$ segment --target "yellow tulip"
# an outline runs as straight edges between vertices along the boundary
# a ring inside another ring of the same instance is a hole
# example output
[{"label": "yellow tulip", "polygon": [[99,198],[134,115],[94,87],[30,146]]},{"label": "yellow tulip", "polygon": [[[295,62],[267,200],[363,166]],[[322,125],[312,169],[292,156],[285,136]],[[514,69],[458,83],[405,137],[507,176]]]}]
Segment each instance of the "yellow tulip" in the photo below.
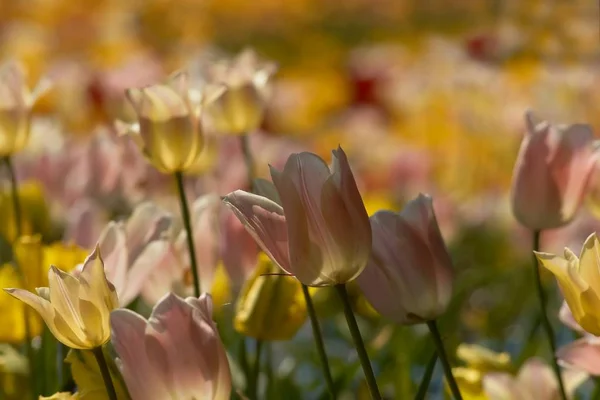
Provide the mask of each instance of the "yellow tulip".
[{"label": "yellow tulip", "polygon": [[52,265],[48,274],[49,287],[36,288],[37,296],[27,290],[8,287],[5,291],[32,307],[40,314],[55,337],[61,342],[69,347],[79,349],[91,349],[101,346],[110,339],[109,313],[118,306],[118,300],[114,286],[106,278],[102,259],[98,247],[94,251],[86,260],[81,272],[76,276],[64,272]]},{"label": "yellow tulip", "polygon": [[291,276],[265,274],[280,274],[281,272],[264,253],[260,253],[258,264],[253,274],[243,287],[236,305],[236,311],[234,319],[234,328],[242,334],[261,340],[288,340],[292,338],[304,323],[307,315],[305,302],[302,292],[301,284]]},{"label": "yellow tulip", "polygon": [[487,400],[487,396],[483,390],[482,373],[475,369],[458,367],[451,369],[464,400]]},{"label": "yellow tulip", "polygon": [[498,353],[479,345],[473,344],[466,344],[462,343],[458,347],[456,351],[457,358],[466,363],[469,368],[475,369],[481,372],[496,371],[511,370],[511,361],[510,354],[504,352]]},{"label": "yellow tulip", "polygon": [[598,257],[600,253],[600,243],[597,235],[594,233],[586,239],[579,258],[570,250],[566,248],[563,257],[547,253],[534,252],[540,264],[554,274],[556,278],[567,303],[577,323],[586,331],[596,336],[600,335],[600,261]]},{"label": "yellow tulip", "polygon": [[77,393],[73,394],[69,392],[60,392],[48,397],[41,396],[40,395],[39,400],[76,400],[80,399],[79,394]]},{"label": "yellow tulip", "polygon": [[[38,183],[32,182],[27,182],[20,185],[18,189],[18,197],[21,205],[22,215],[22,223],[21,230],[25,235],[38,233],[46,236],[50,231],[51,226],[49,209],[45,201],[44,193],[42,188]],[[17,234],[12,197],[10,190],[6,190],[0,193],[0,218],[3,222],[0,226],[0,234],[8,241],[12,243],[16,240]]]},{"label": "yellow tulip", "polygon": [[31,92],[27,86],[26,79],[26,74],[22,65],[14,61],[10,61],[0,65],[0,157],[6,157],[11,155],[24,149],[28,142],[30,133],[31,117],[31,110],[40,95],[42,95],[49,87],[48,82],[44,81]]},{"label": "yellow tulip", "polygon": [[126,126],[121,123],[117,128],[131,137],[151,164],[162,173],[186,172],[191,168],[198,168],[198,160],[201,155],[204,145],[204,139],[200,119],[200,95],[190,90],[187,84],[187,74],[178,74],[167,84],[155,85],[139,89],[132,88],[127,91],[127,97],[137,113],[138,123]]},{"label": "yellow tulip", "polygon": [[20,400],[30,396],[29,390],[30,384],[28,373],[28,361],[26,357],[18,352],[15,348],[7,344],[0,344],[0,387],[2,387],[2,400]]}]

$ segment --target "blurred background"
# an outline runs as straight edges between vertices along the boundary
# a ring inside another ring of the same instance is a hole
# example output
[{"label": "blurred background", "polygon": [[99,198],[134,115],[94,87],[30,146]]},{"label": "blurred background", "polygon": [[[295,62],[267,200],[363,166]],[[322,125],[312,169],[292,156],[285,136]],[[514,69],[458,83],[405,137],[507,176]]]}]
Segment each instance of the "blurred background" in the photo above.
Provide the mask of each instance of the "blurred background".
[{"label": "blurred background", "polygon": [[[133,117],[124,100],[124,89],[156,83],[178,69],[199,70],[208,58],[234,55],[249,46],[279,66],[263,126],[251,139],[259,174],[268,177],[267,163],[281,163],[291,151],[312,150],[328,160],[330,150],[341,144],[348,153],[370,213],[382,208],[396,209],[420,192],[432,193],[439,221],[454,258],[457,274],[454,306],[441,323],[451,354],[459,343],[476,343],[511,353],[515,370],[531,354],[548,357],[532,287],[529,234],[512,218],[508,200],[512,169],[523,133],[525,110],[556,123],[586,122],[600,129],[600,67],[599,11],[596,2],[577,0],[345,0],[258,0],[179,0],[99,0],[92,2],[61,0],[5,0],[0,2],[0,59],[16,58],[25,64],[32,85],[44,76],[54,80],[54,89],[37,104],[30,147],[16,158],[19,180],[33,184],[28,231],[41,233],[46,243],[64,236],[87,248],[91,243],[72,233],[71,221],[91,204],[99,211],[84,224],[92,231],[113,216],[126,214],[135,199],[113,193],[105,172],[114,167],[113,156],[125,164],[138,161],[112,147],[102,147],[100,161],[66,151],[69,145],[83,148],[101,134],[114,137],[113,121]],[[362,323],[382,379],[399,400],[414,392],[424,365],[434,349],[420,327],[395,329],[367,313]],[[580,216],[566,228],[543,234],[542,249],[559,252],[566,245],[578,250],[584,238],[597,228],[599,192],[592,191]],[[286,350],[297,357],[283,356],[275,365],[291,386],[319,382],[317,359],[301,361],[313,347],[309,327]],[[334,374],[348,380],[357,379],[358,366],[348,369],[349,339],[334,320],[324,324],[330,335]],[[151,171],[143,170],[133,184],[138,200],[149,198],[170,207],[164,196],[165,184]],[[215,190],[223,194],[239,187],[227,180],[234,161],[217,157],[201,170],[219,181]],[[549,311],[565,343],[572,335],[556,321],[561,296],[553,292]],[[191,180],[192,194],[204,193],[208,184]],[[0,200],[0,214],[9,219],[6,197]],[[13,234],[7,223],[1,233],[6,241]],[[432,383],[432,391],[439,394],[442,388]],[[61,163],[69,157],[67,171]],[[304,370],[301,379],[293,373]]]}]

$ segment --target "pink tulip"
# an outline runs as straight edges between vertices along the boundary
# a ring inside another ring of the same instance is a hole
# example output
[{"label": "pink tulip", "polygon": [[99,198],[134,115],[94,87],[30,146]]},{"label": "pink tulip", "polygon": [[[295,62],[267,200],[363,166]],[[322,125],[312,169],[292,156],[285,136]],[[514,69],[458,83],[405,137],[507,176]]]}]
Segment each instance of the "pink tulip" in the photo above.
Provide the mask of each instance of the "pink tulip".
[{"label": "pink tulip", "polygon": [[358,283],[368,301],[380,314],[396,322],[403,324],[420,323],[435,319],[446,310],[452,294],[452,263],[439,229],[434,212],[431,197],[420,194],[415,200],[408,203],[402,212],[396,213],[385,210],[379,211],[370,218],[373,235],[373,250],[366,268],[358,278]]},{"label": "pink tulip", "polygon": [[[554,400],[559,398],[558,385],[552,369],[541,360],[534,358],[526,362],[521,368],[516,377],[506,373],[489,373],[483,379],[483,387],[487,399],[492,400]],[[563,380],[569,400],[575,391],[588,377],[585,372],[570,370],[562,371]]]},{"label": "pink tulip", "polygon": [[514,215],[520,223],[531,229],[538,230],[556,228],[564,225],[571,221],[580,207],[586,188],[597,158],[591,126],[581,124],[565,125],[552,125],[545,121],[535,125],[531,113],[526,113],[527,132],[520,149],[513,174],[512,193],[512,206]]},{"label": "pink tulip", "polygon": [[331,169],[317,155],[310,153],[291,154],[282,173],[271,167],[271,175],[283,207],[269,198],[240,191],[236,191],[228,195],[225,200],[266,254],[283,269],[297,277],[302,283],[312,286],[326,286],[346,283],[356,278],[365,268],[371,249],[371,230],[366,211],[343,149],[339,148],[333,152],[333,161]]},{"label": "pink tulip", "polygon": [[143,203],[136,208],[126,223],[110,222],[103,231],[99,240],[99,245],[104,256],[106,273],[108,278],[114,285],[117,291],[121,305],[126,306],[140,294],[146,280],[168,257],[169,242],[162,237],[171,224],[170,216],[151,203]]},{"label": "pink tulip", "polygon": [[585,371],[590,374],[596,376],[600,376],[600,338],[593,336],[586,336],[562,347],[558,349],[556,355],[562,365]]},{"label": "pink tulip", "polygon": [[124,309],[115,310],[110,317],[112,343],[120,359],[120,369],[131,396],[132,400],[161,400],[174,398],[181,399],[207,399],[222,400],[229,399],[231,388],[231,376],[227,357],[215,324],[212,319],[212,298],[205,294],[200,297],[183,299],[171,293],[163,297],[154,308],[148,320],[130,310]]}]

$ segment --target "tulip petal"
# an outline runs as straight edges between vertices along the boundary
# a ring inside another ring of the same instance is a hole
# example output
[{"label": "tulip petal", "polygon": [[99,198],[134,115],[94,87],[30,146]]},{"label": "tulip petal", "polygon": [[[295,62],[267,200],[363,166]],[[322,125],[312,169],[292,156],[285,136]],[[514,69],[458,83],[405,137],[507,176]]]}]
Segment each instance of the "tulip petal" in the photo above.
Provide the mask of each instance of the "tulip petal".
[{"label": "tulip petal", "polygon": [[265,253],[284,270],[291,273],[291,269],[288,246],[288,228],[286,224],[286,218],[282,207],[267,198],[239,190],[226,195],[224,200],[226,205],[228,205],[245,227],[250,234]]},{"label": "tulip petal", "polygon": [[117,353],[121,361],[121,371],[132,399],[158,399],[169,398],[169,394],[164,386],[161,384],[162,378],[149,362],[145,347],[145,343],[144,338],[146,326],[146,320],[137,314],[127,309],[119,309],[112,312],[110,316],[111,334],[111,339]]},{"label": "tulip petal", "polygon": [[111,221],[102,232],[98,243],[103,258],[106,277],[109,281],[113,283],[119,294],[123,293],[126,289],[127,285],[127,272],[129,265],[129,257],[125,232],[121,224]]},{"label": "tulip petal", "polygon": [[72,329],[79,339],[85,340],[85,326],[80,314],[79,305],[79,281],[72,276],[51,265],[48,276],[49,282],[50,301],[57,314],[61,316]]},{"label": "tulip petal", "polygon": [[164,240],[157,240],[148,244],[141,253],[135,260],[128,273],[127,284],[123,292],[119,294],[119,301],[121,305],[126,306],[129,304],[139,295],[146,280],[155,270],[164,259],[169,248],[169,243]]},{"label": "tulip petal", "polygon": [[584,337],[558,349],[556,355],[560,362],[566,366],[584,371],[595,376],[600,376],[600,339],[593,337]]}]

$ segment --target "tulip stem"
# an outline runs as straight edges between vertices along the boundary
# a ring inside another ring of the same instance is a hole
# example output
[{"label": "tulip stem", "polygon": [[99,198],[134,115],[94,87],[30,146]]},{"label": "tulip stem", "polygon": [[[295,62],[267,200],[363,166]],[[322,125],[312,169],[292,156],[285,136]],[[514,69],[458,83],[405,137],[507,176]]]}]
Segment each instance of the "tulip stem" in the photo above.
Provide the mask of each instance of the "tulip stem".
[{"label": "tulip stem", "polygon": [[425,372],[423,376],[416,395],[415,400],[424,400],[427,394],[430,382],[432,378],[436,363],[437,363],[438,355],[437,351],[434,351],[433,355],[432,355],[427,364]]},{"label": "tulip stem", "polygon": [[195,297],[200,297],[200,281],[194,245],[194,239],[190,215],[188,203],[186,198],[182,172],[177,170],[174,174],[176,179],[178,192],[180,201],[180,206],[186,234],[187,245],[190,258],[190,267],[193,279],[194,293]]},{"label": "tulip stem", "polygon": [[332,377],[322,335],[319,322],[307,285],[301,284],[307,308],[308,313],[311,323],[312,330],[321,364],[328,390],[331,399],[335,400],[337,396]]},{"label": "tulip stem", "polygon": [[[22,217],[20,200],[18,194],[18,185],[13,164],[10,156],[5,156],[3,160],[10,179],[12,204],[13,206],[15,229],[16,241],[22,236]],[[30,310],[26,306],[23,313],[25,334],[25,350],[28,361],[29,371],[29,375],[32,380],[35,375],[36,365],[32,343],[32,337],[29,316]],[[15,261],[16,268],[20,273],[24,285],[25,283],[25,279],[21,267]],[[33,386],[32,394],[34,399],[37,399],[37,392],[36,388],[37,382],[33,382]]]},{"label": "tulip stem", "polygon": [[241,146],[247,171],[247,176],[249,188],[250,192],[252,190],[253,182],[255,175],[254,162],[249,143],[249,134],[243,134],[240,138]]},{"label": "tulip stem", "polygon": [[250,399],[255,400],[258,398],[257,396],[260,371],[260,360],[263,341],[256,339],[255,342],[255,351],[254,364],[252,370],[252,374],[250,378],[249,387],[249,395],[248,393]]},{"label": "tulip stem", "polygon": [[110,372],[103,353],[102,346],[92,349],[92,353],[93,353],[99,366],[100,371],[107,391],[108,396],[110,400],[118,400],[114,386],[111,377]]},{"label": "tulip stem", "polygon": [[378,388],[377,383],[359,328],[351,306],[345,284],[334,285],[343,304],[345,317],[363,370],[372,400],[381,400],[382,398]]},{"label": "tulip stem", "polygon": [[457,400],[463,400],[458,386],[452,372],[451,366],[446,353],[442,339],[435,320],[427,321],[427,325],[430,331],[432,337],[435,343],[436,349],[444,370],[447,382],[449,386],[453,396]]},{"label": "tulip stem", "polygon": [[[546,311],[547,301],[542,282],[538,262],[534,254],[533,259],[534,278],[541,311],[541,321],[547,337],[551,352],[552,367],[559,386],[561,400],[567,400],[564,384],[556,356],[556,346],[553,329]],[[540,247],[541,230],[533,230],[533,251],[539,251]]]}]

